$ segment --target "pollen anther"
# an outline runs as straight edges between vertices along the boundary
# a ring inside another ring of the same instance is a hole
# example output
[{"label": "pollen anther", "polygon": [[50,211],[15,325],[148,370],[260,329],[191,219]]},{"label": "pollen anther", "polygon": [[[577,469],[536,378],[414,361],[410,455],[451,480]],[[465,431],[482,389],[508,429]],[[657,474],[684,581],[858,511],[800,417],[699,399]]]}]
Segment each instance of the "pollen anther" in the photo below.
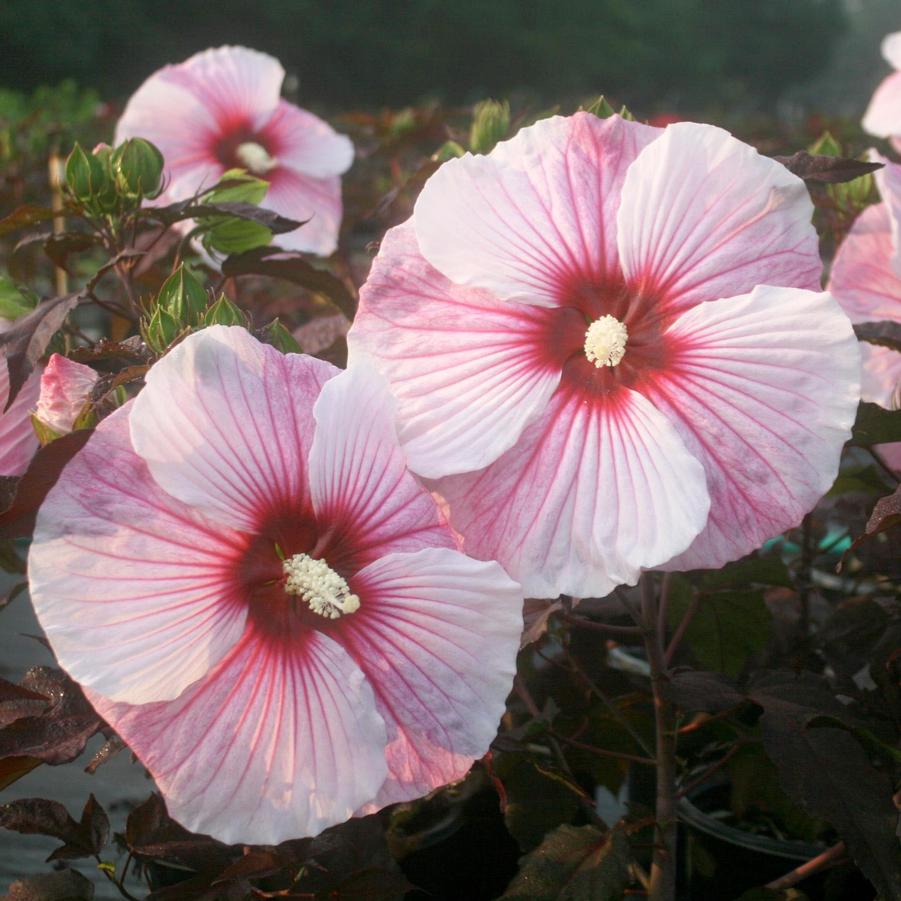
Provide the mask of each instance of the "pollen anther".
[{"label": "pollen anther", "polygon": [[277,159],[271,156],[263,146],[255,142],[245,142],[238,145],[235,153],[238,160],[251,174],[259,176],[264,175],[277,166]]},{"label": "pollen anther", "polygon": [[360,608],[360,598],[351,592],[348,583],[323,560],[313,558],[306,554],[300,552],[283,561],[283,569],[286,576],[285,591],[289,594],[297,596],[307,603],[311,611],[329,619],[338,619],[341,615],[352,613]]},{"label": "pollen anther", "polygon": [[584,350],[587,359],[598,368],[605,366],[615,367],[624,358],[628,336],[626,325],[611,315],[605,315],[592,322],[585,333]]}]

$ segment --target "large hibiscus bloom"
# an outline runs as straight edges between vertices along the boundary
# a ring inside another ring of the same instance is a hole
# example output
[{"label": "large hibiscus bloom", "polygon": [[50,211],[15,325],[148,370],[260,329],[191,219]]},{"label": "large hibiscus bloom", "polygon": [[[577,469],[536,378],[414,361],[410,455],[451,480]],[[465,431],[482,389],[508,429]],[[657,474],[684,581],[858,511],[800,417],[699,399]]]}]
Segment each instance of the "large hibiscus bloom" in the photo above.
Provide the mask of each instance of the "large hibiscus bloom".
[{"label": "large hibiscus bloom", "polygon": [[281,354],[237,328],[213,327],[186,339],[151,370],[141,395],[106,419],[65,470],[40,510],[28,566],[35,609],[60,662],[153,774],[173,816],[187,827],[230,841],[274,842],[317,832],[358,812],[417,796],[462,775],[493,739],[510,688],[521,626],[521,592],[496,563],[475,561],[460,553],[430,494],[407,472],[395,432],[391,398],[379,376],[363,367],[346,373],[311,357]]},{"label": "large hibiscus bloom", "polygon": [[311,220],[297,230],[277,237],[276,243],[283,248],[327,255],[335,250],[342,212],[340,175],[350,167],[354,153],[350,139],[338,134],[320,118],[279,98],[285,71],[275,58],[243,47],[226,46],[197,53],[183,63],[165,66],[147,79],[131,97],[116,128],[116,143],[138,135],[156,144],[165,157],[167,187],[156,203],[171,202],[188,198],[200,190],[213,186],[227,169],[240,167],[270,182],[263,206],[292,219]]},{"label": "large hibiscus bloom", "polygon": [[542,120],[485,156],[466,156],[445,164],[426,184],[410,221],[388,233],[374,262],[349,339],[352,354],[368,354],[389,379],[398,399],[401,433],[413,470],[436,481],[470,553],[501,561],[531,596],[601,596],[620,583],[633,583],[643,567],[718,567],[799,521],[831,483],[857,407],[859,355],[850,323],[830,296],[817,292],[820,265],[809,197],[800,179],[718,128],[688,123],[657,129],[613,117],[604,120],[582,113]]},{"label": "large hibiscus bloom", "polygon": [[874,93],[862,121],[863,128],[869,133],[882,138],[890,138],[896,149],[901,151],[901,31],[887,35],[883,40],[881,47],[882,55],[896,71],[885,78]]},{"label": "large hibiscus bloom", "polygon": [[[863,210],[839,248],[831,270],[829,288],[853,322],[891,321],[901,324],[901,167],[873,153],[873,159],[885,165],[874,175],[883,201]],[[862,342],[862,399],[890,409],[901,409],[901,353],[885,347]],[[901,443],[880,446],[880,451],[893,468],[901,470]]]}]

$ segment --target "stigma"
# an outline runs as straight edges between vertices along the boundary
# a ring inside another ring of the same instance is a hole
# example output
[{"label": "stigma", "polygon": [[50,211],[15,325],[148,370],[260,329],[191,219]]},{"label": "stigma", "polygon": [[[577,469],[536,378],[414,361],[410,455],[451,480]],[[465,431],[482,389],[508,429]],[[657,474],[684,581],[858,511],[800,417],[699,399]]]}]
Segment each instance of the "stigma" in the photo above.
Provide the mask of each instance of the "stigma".
[{"label": "stigma", "polygon": [[264,175],[277,166],[277,159],[271,156],[263,146],[255,142],[245,142],[238,145],[235,153],[238,160],[251,174],[259,176]]},{"label": "stigma", "polygon": [[604,315],[591,323],[585,334],[584,351],[586,358],[598,368],[606,366],[613,367],[619,364],[624,357],[628,336],[626,325],[611,315]]},{"label": "stigma", "polygon": [[284,586],[286,592],[302,599],[309,607],[311,611],[328,619],[338,619],[341,615],[353,613],[360,608],[360,598],[352,593],[346,580],[328,566],[323,559],[315,559],[304,553],[298,553],[283,561],[283,568],[286,578]]}]

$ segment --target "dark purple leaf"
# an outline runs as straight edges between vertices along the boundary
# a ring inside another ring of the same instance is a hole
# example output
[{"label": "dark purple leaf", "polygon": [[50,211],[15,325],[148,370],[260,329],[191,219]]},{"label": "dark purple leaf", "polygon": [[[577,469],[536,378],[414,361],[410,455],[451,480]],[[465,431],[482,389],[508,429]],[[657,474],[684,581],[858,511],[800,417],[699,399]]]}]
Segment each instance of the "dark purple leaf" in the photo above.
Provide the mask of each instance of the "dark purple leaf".
[{"label": "dark purple leaf", "polygon": [[290,232],[302,226],[307,220],[293,220],[251,203],[228,201],[213,203],[202,203],[191,199],[163,207],[152,209],[153,218],[167,224],[190,219],[227,216],[255,222],[266,227],[274,234]]},{"label": "dark purple leaf", "polygon": [[261,275],[282,279],[299,285],[315,293],[323,295],[345,314],[348,319],[352,321],[356,308],[356,298],[343,282],[331,273],[313,266],[300,254],[282,251],[277,248],[264,247],[229,257],[223,261],[222,268],[224,276]]},{"label": "dark purple leaf", "polygon": [[736,687],[733,681],[718,673],[685,669],[678,669],[671,673],[668,690],[676,704],[683,709],[690,712],[720,713],[738,707],[747,701],[746,695]]},{"label": "dark purple leaf", "polygon": [[854,332],[860,340],[873,344],[887,347],[897,351],[901,351],[901,323],[892,321],[880,321],[854,324]]},{"label": "dark purple leaf", "polygon": [[87,741],[105,725],[85,698],[80,688],[62,672],[48,667],[33,667],[26,674],[20,686],[34,695],[46,699],[43,710],[23,716],[17,716],[0,729],[0,758],[19,756],[33,757],[52,765],[69,762],[81,754]]},{"label": "dark purple leaf", "polygon": [[863,534],[856,537],[846,553],[850,553],[860,546],[863,542],[881,533],[901,525],[901,485],[892,494],[879,499],[876,503],[867,523]]},{"label": "dark purple leaf", "polygon": [[33,876],[17,880],[10,885],[8,894],[0,897],[0,901],[92,901],[94,894],[94,886],[92,882],[75,870],[66,869],[61,871]]},{"label": "dark purple leaf", "polygon": [[47,709],[50,700],[44,695],[7,681],[0,678],[0,728],[24,717],[38,715]]},{"label": "dark purple leaf", "polygon": [[862,161],[857,159],[822,155],[812,155],[805,151],[800,151],[790,156],[775,156],[775,160],[781,163],[794,174],[807,181],[823,183],[837,183],[848,182],[882,168],[884,164]]},{"label": "dark purple leaf", "polygon": [[47,494],[57,481],[64,467],[85,444],[92,434],[91,429],[80,429],[53,441],[37,451],[26,472],[19,481],[15,499],[10,507],[0,515],[0,539],[9,539],[30,536],[33,531],[36,515]]},{"label": "dark purple leaf", "polygon": [[83,298],[79,292],[42,301],[34,310],[15,321],[11,328],[0,334],[0,357],[5,358],[9,373],[9,395],[5,409],[11,405],[53,336],[59,329],[70,312]]},{"label": "dark purple leaf", "polygon": [[100,766],[104,764],[126,747],[125,743],[117,736],[113,736],[112,738],[108,739],[94,755],[91,760],[85,768],[85,772],[93,775]]},{"label": "dark purple leaf", "polygon": [[57,267],[68,270],[68,258],[70,254],[82,252],[100,246],[100,241],[95,235],[83,232],[71,232],[47,236],[44,242],[44,251]]},{"label": "dark purple leaf", "polygon": [[54,216],[54,212],[50,208],[42,207],[31,204],[25,204],[17,208],[11,213],[0,220],[0,236],[7,234],[22,228],[51,220]]},{"label": "dark purple leaf", "polygon": [[861,402],[859,406],[852,432],[852,443],[864,446],[901,441],[901,410],[887,410],[875,403]]}]

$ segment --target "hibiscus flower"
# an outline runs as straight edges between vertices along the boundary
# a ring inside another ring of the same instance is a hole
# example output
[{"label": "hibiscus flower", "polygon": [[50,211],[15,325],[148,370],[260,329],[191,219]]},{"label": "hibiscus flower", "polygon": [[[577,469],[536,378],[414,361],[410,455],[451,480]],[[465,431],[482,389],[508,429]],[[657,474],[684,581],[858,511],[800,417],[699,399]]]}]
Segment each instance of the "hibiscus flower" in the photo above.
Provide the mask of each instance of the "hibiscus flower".
[{"label": "hibiscus flower", "polygon": [[25,473],[38,447],[38,440],[31,422],[31,412],[37,402],[40,390],[41,375],[39,370],[34,371],[28,378],[11,405],[6,409],[9,396],[9,374],[5,359],[0,361],[0,476],[19,476]]},{"label": "hibiscus flower", "polygon": [[348,341],[352,355],[365,354],[386,374],[397,397],[401,438],[414,471],[435,481],[470,554],[500,560],[530,596],[599,596],[636,581],[641,569],[719,567],[797,523],[830,486],[857,407],[859,355],[850,322],[832,298],[817,291],[820,268],[809,196],[801,180],[719,128],[683,122],[662,130],[621,119],[579,114],[542,120],[483,156],[468,155],[444,164],[424,187],[409,221],[389,232],[372,267]]},{"label": "hibiscus flower", "polygon": [[227,169],[242,168],[270,183],[263,206],[287,217],[308,222],[293,232],[276,236],[279,247],[327,255],[335,251],[342,212],[340,175],[350,167],[354,150],[349,138],[338,134],[320,118],[280,98],[280,92],[285,73],[280,63],[269,55],[242,47],[227,46],[200,52],[180,64],[165,66],[147,79],[130,99],[116,128],[116,143],[131,137],[142,137],[154,143],[165,156],[167,187],[155,203],[162,204],[189,198],[199,191],[212,187]]},{"label": "hibiscus flower", "polygon": [[227,841],[270,843],[315,833],[354,814],[420,795],[463,774],[494,738],[512,680],[522,620],[522,593],[496,563],[472,560],[460,553],[430,494],[407,472],[395,431],[391,398],[380,376],[363,366],[341,373],[329,364],[303,355],[284,355],[237,328],[213,327],[187,338],[151,369],[140,396],[108,417],[65,470],[39,512],[29,563],[31,590],[38,617],[62,666],[83,685],[90,700],[154,775],[171,815],[187,827]]},{"label": "hibiscus flower", "polygon": [[57,435],[64,435],[70,433],[89,400],[93,389],[99,378],[99,374],[91,368],[54,352],[50,358],[41,375],[40,382],[40,393],[35,411],[35,417]]},{"label": "hibiscus flower", "polygon": [[[871,157],[885,166],[874,174],[883,201],[868,208],[861,213],[838,249],[831,271],[829,288],[854,323],[885,321],[901,323],[901,167],[874,153]],[[901,353],[890,348],[863,342],[861,346],[862,360],[862,399],[889,409],[901,409]],[[879,452],[892,468],[901,471],[901,443],[878,446]]]},{"label": "hibiscus flower", "polygon": [[869,133],[880,138],[890,138],[895,149],[901,151],[901,31],[887,35],[882,41],[881,50],[883,57],[896,70],[884,79],[875,92],[863,117],[862,126]]}]

